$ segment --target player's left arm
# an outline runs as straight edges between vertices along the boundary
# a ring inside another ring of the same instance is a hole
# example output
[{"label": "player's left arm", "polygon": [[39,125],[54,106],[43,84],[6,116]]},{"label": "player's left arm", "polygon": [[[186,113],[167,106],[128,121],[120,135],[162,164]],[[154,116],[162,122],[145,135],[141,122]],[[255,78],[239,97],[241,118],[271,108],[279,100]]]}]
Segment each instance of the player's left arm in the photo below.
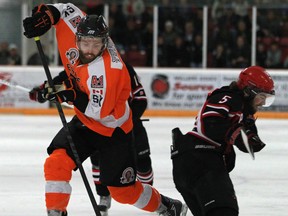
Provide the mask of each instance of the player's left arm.
[{"label": "player's left arm", "polygon": [[129,100],[129,105],[132,111],[134,121],[135,120],[140,119],[147,107],[147,97],[144,89],[139,79],[137,74],[132,66],[126,62],[125,64],[129,73],[131,84],[131,92]]}]

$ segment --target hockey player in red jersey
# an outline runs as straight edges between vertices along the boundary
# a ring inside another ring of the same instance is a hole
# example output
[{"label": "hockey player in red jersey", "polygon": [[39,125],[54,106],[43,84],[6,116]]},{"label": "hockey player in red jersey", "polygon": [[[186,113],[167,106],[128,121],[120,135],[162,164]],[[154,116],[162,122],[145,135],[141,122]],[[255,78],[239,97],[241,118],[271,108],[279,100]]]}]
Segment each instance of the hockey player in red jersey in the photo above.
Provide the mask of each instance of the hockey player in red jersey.
[{"label": "hockey player in red jersey", "polygon": [[[131,92],[130,79],[127,69],[109,36],[109,30],[103,17],[95,15],[87,15],[71,3],[47,5],[41,4],[33,9],[32,16],[23,20],[24,36],[30,38],[42,35],[50,29],[52,25],[55,27],[58,46],[62,62],[65,68],[65,72],[54,78],[56,92],[51,92],[49,86],[43,85],[33,89],[30,94],[31,98],[41,102],[43,98],[54,101],[73,103],[76,114],[68,124],[69,130],[72,137],[80,159],[82,163],[95,152],[100,151],[101,174],[100,179],[103,184],[107,185],[112,198],[121,203],[132,205],[140,209],[151,212],[156,212],[160,215],[171,215],[175,216],[186,215],[187,208],[182,202],[161,195],[153,186],[136,181],[136,175],[134,153],[131,149],[132,141],[132,114],[128,103],[128,99]],[[60,216],[67,215],[67,208],[71,192],[70,182],[73,170],[77,169],[73,153],[66,136],[66,132],[63,127],[53,139],[47,150],[49,155],[44,164],[44,174],[46,182],[45,193],[48,216]]]},{"label": "hockey player in red jersey", "polygon": [[[133,143],[132,149],[135,150],[137,178],[140,182],[152,185],[154,177],[150,155],[150,149],[149,142],[146,130],[142,122],[141,118],[147,106],[147,99],[146,94],[142,85],[133,67],[126,62],[125,63],[127,68],[130,76],[131,86],[131,94],[129,98],[129,105],[131,109],[132,113],[133,125]],[[97,152],[92,156],[90,157],[92,164],[92,173],[97,194],[100,196],[100,201],[98,206],[103,216],[108,213],[108,210],[111,206],[111,198],[110,193],[107,187],[101,183],[100,178],[101,167],[99,165],[99,152]]]},{"label": "hockey player in red jersey", "polygon": [[229,85],[213,91],[209,94],[198,115],[193,130],[183,135],[178,127],[172,130],[173,142],[171,153],[171,157],[173,162],[173,178],[177,189],[181,194],[194,216],[238,216],[238,206],[233,185],[229,176],[229,172],[234,168],[236,156],[233,147],[234,145],[244,152],[248,152],[243,142],[240,131],[244,130],[247,136],[250,147],[255,153],[263,149],[265,145],[259,138],[254,116],[260,106],[271,106],[275,96],[273,80],[263,67],[252,66],[243,70],[240,74],[238,80],[233,82]]}]

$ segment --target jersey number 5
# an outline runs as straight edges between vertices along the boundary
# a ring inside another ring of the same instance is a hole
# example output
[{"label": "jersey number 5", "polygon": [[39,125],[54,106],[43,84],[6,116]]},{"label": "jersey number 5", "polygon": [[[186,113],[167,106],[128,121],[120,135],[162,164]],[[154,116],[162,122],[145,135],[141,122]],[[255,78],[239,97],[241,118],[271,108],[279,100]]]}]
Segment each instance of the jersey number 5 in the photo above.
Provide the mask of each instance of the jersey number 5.
[{"label": "jersey number 5", "polygon": [[226,103],[230,98],[231,100],[231,97],[227,95],[226,95],[218,102],[221,103]]}]

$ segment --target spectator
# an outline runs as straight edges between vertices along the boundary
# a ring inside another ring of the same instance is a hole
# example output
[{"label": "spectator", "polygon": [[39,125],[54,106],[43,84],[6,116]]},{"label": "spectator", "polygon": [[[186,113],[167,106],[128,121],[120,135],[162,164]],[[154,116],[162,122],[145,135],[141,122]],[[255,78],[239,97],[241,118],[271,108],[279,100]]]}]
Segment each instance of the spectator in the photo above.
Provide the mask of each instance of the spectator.
[{"label": "spectator", "polygon": [[142,39],[143,46],[146,50],[147,58],[146,66],[152,66],[153,52],[153,24],[151,20],[149,23],[148,21],[144,30],[141,35]]},{"label": "spectator", "polygon": [[251,28],[247,28],[247,25],[245,21],[241,19],[237,22],[237,25],[235,31],[233,28],[232,33],[234,36],[234,44],[236,41],[238,36],[242,36],[246,39],[244,40],[249,44],[251,44],[252,33],[251,32]]},{"label": "spectator", "polygon": [[284,68],[288,68],[288,56],[286,56],[285,60],[284,58],[284,62],[283,66]]},{"label": "spectator", "polygon": [[184,30],[184,39],[186,46],[192,46],[195,36],[196,32],[197,33],[195,29],[194,24],[192,21],[188,21],[185,23]]},{"label": "spectator", "polygon": [[109,16],[109,26],[110,30],[109,33],[113,39],[114,38],[115,38],[114,42],[119,51],[122,52],[124,49],[125,39],[126,41],[125,34],[125,29],[121,27],[115,25],[117,21],[116,21],[114,16]]},{"label": "spectator", "polygon": [[227,54],[223,45],[224,44],[219,44],[215,47],[217,48],[213,50],[212,55],[212,67],[219,68],[224,68],[228,66],[227,59]]},{"label": "spectator", "polygon": [[126,14],[127,18],[128,16],[132,16],[136,18],[139,18],[144,11],[145,9],[144,1],[142,0],[124,0],[123,3],[122,9],[125,16]]},{"label": "spectator", "polygon": [[[123,13],[122,9],[122,5],[118,5],[115,3],[111,3],[110,7],[109,8],[109,17],[112,18],[110,17],[114,18],[115,25],[114,26],[114,27],[119,29],[120,31],[122,28],[122,32],[125,29],[126,25],[126,18],[124,14]],[[109,24],[110,26],[110,21]]]},{"label": "spectator", "polygon": [[257,45],[256,58],[256,65],[263,67],[266,67],[267,54],[265,46],[263,43],[259,42]]},{"label": "spectator", "polygon": [[195,36],[195,40],[193,46],[191,54],[190,66],[193,67],[198,68],[202,67],[202,55],[203,51],[202,46],[203,48],[202,41],[203,43],[202,35],[199,34]]},{"label": "spectator", "polygon": [[211,17],[212,15],[213,20],[217,20],[223,16],[224,16],[225,10],[227,6],[227,4],[229,4],[227,0],[214,0],[212,6],[211,13]]},{"label": "spectator", "polygon": [[4,41],[0,43],[0,65],[7,65],[8,63],[8,58],[10,54],[9,51],[9,43],[6,41]]},{"label": "spectator", "polygon": [[131,50],[131,49],[135,50],[139,50],[142,48],[142,44],[140,31],[136,28],[136,19],[133,17],[129,17],[127,20],[127,28],[125,32],[125,39],[124,46],[126,50]]},{"label": "spectator", "polygon": [[92,14],[103,15],[104,11],[104,4],[103,0],[84,0],[84,3],[86,7],[86,13],[88,14]]},{"label": "spectator", "polygon": [[[27,65],[42,65],[42,61],[40,56],[38,52],[36,52],[30,56],[28,60]],[[46,55],[45,54],[46,61],[48,64],[49,66],[50,61],[49,57]]]},{"label": "spectator", "polygon": [[275,14],[275,10],[271,9],[269,9],[268,11],[267,9],[267,14],[263,14],[263,16],[259,17],[259,25],[261,33],[264,37],[277,37],[279,34],[280,29],[280,25],[281,21],[279,17]]},{"label": "spectator", "polygon": [[9,46],[9,50],[8,65],[21,65],[21,57],[18,51],[18,49],[16,45],[14,44],[10,44]]},{"label": "spectator", "polygon": [[245,68],[249,66],[250,64],[250,46],[248,46],[243,36],[238,36],[237,38],[235,47],[232,50],[231,56],[232,60],[231,59],[232,67],[239,68]]},{"label": "spectator", "polygon": [[237,15],[242,18],[248,16],[248,13],[249,5],[248,1],[244,0],[235,0],[237,1],[232,1],[232,7],[234,10],[236,15]]},{"label": "spectator", "polygon": [[164,67],[168,65],[168,49],[165,43],[164,44],[164,39],[162,35],[159,35],[158,38],[158,57],[157,55],[158,61],[158,66],[160,67]]},{"label": "spectator", "polygon": [[169,66],[174,67],[189,67],[189,54],[187,50],[187,48],[183,40],[183,37],[179,36],[178,35],[175,39],[174,45],[171,48],[170,52],[168,53],[172,54],[168,56],[170,56],[170,58],[168,62]]},{"label": "spectator", "polygon": [[282,67],[281,56],[282,58],[282,52],[277,42],[273,42],[269,48],[268,47],[267,53],[267,57],[266,64],[268,68],[278,68]]},{"label": "spectator", "polygon": [[165,26],[163,34],[164,43],[169,46],[170,45],[174,43],[175,39],[177,36],[177,32],[175,31],[173,22],[171,20],[167,20],[165,23]]}]

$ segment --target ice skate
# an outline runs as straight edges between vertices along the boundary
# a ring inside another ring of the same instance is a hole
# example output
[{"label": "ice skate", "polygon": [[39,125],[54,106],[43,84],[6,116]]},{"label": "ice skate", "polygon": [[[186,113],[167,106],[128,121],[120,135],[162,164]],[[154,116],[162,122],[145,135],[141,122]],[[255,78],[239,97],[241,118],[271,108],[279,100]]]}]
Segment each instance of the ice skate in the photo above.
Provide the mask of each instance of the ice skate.
[{"label": "ice skate", "polygon": [[68,216],[67,210],[66,212],[64,212],[57,210],[48,210],[47,214],[48,212],[48,216]]},{"label": "ice skate", "polygon": [[107,216],[108,214],[108,210],[111,206],[111,197],[110,195],[108,196],[100,196],[100,201],[98,207],[102,216]]},{"label": "ice skate", "polygon": [[166,197],[162,195],[161,196],[161,205],[158,214],[160,216],[186,216],[188,208],[186,204],[184,204],[178,200],[173,199]]}]

